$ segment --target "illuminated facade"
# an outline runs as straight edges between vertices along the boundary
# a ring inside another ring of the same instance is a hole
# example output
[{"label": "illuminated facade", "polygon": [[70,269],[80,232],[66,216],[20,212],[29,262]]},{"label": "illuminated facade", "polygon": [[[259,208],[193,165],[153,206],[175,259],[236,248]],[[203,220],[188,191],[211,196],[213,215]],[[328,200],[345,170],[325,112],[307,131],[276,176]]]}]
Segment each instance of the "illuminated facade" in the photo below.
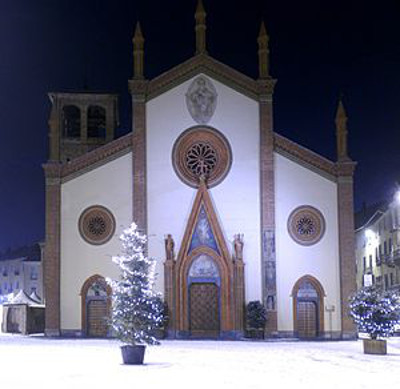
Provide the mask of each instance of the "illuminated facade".
[{"label": "illuminated facade", "polygon": [[[325,337],[345,338],[355,336],[354,327],[347,314],[347,298],[355,289],[353,201],[353,175],[355,164],[347,154],[347,118],[341,102],[336,115],[338,159],[333,162],[276,133],[273,127],[273,94],[276,81],[269,75],[268,36],[263,23],[259,35],[259,78],[255,80],[212,58],[206,51],[205,12],[200,0],[196,12],[196,51],[193,57],[151,80],[145,78],[143,68],[144,39],[138,23],[133,40],[134,70],[129,86],[132,97],[132,132],[85,153],[78,147],[82,138],[87,139],[87,116],[53,103],[50,120],[50,159],[44,166],[46,178],[46,243],[45,266],[47,335],[96,336],[107,333],[101,320],[108,313],[107,297],[111,293],[104,281],[105,277],[117,277],[117,270],[109,257],[119,252],[118,235],[133,219],[148,236],[148,254],[157,259],[157,289],[162,292],[169,310],[168,336],[186,338],[202,337],[237,338],[244,333],[244,308],[247,301],[261,300],[267,309],[266,336]],[[68,147],[75,147],[80,155],[63,161],[61,157],[65,136],[76,137],[68,142]],[[103,107],[95,112],[105,114],[91,123],[114,123],[108,117],[112,112]],[[85,94],[85,105],[106,104],[94,94]],[[96,137],[105,132],[92,129]]]},{"label": "illuminated facade", "polygon": [[357,287],[359,287],[375,284],[386,290],[390,288],[394,288],[399,289],[400,285],[400,202],[397,195],[391,203],[379,204],[363,210],[356,216],[357,223],[356,230]]}]

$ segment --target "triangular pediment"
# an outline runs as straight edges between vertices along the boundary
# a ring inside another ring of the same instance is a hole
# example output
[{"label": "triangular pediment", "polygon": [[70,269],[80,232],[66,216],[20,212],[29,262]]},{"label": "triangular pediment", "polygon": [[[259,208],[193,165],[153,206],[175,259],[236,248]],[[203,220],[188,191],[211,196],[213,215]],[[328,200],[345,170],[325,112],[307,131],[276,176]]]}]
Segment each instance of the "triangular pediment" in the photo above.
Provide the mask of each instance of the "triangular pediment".
[{"label": "triangular pediment", "polygon": [[226,259],[230,258],[229,252],[211,200],[210,195],[204,182],[202,182],[199,187],[185,231],[178,257],[178,262],[184,258],[193,254],[193,252],[204,250],[212,250],[218,256]]},{"label": "triangular pediment", "polygon": [[259,85],[257,81],[230,67],[218,61],[206,54],[199,54],[176,66],[157,77],[149,81],[147,92],[148,99],[151,99],[169,90],[187,80],[201,73],[215,79],[237,91],[247,96],[256,100],[259,94]]}]

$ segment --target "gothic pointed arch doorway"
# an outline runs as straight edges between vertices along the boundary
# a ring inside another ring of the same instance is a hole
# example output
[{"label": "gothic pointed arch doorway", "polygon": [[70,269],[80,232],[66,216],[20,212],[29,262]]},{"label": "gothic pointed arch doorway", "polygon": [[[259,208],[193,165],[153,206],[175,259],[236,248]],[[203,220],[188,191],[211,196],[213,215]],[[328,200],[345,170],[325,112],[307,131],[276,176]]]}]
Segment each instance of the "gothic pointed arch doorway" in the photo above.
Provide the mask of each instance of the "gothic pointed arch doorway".
[{"label": "gothic pointed arch doorway", "polygon": [[107,320],[110,314],[110,303],[111,289],[102,276],[98,275],[93,275],[86,280],[82,287],[81,292],[82,327],[82,332],[85,336],[92,337],[106,337],[108,334],[108,327]]},{"label": "gothic pointed arch doorway", "polygon": [[171,336],[182,337],[234,338],[243,334],[244,286],[244,265],[241,257],[232,259],[228,249],[208,192],[205,182],[201,181],[187,225],[176,262],[170,255],[165,262],[165,297],[169,308]]},{"label": "gothic pointed arch doorway", "polygon": [[311,339],[321,337],[324,332],[324,300],[325,293],[323,288],[319,281],[314,277],[310,275],[305,275],[298,280],[294,286],[292,291],[293,303],[293,309],[294,331],[295,335],[302,339]]}]

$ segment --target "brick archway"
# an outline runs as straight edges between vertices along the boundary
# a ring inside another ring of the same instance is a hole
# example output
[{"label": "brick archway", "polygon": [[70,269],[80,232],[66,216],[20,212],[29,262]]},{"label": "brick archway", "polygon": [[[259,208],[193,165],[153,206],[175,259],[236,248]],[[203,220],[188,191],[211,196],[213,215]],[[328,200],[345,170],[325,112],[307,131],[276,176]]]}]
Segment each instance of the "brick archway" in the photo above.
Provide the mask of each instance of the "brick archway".
[{"label": "brick archway", "polygon": [[322,336],[324,333],[324,298],[326,295],[321,283],[314,277],[310,275],[303,275],[295,284],[292,289],[293,307],[293,329],[296,336],[308,338],[313,338]]},{"label": "brick archway", "polygon": [[[219,338],[233,338],[241,335],[243,331],[244,293],[244,265],[241,259],[232,259],[227,246],[207,189],[205,182],[201,181],[191,212],[179,252],[177,260],[169,259],[165,260],[165,296],[169,309],[171,336],[184,337],[191,337],[190,316],[190,288],[189,271],[194,260],[201,255],[209,256],[218,268],[218,282],[206,278],[201,281],[205,284],[212,284],[217,285],[218,289]],[[201,217],[206,218],[212,240],[211,244],[197,243],[193,246],[193,240],[196,236],[196,228]]]},{"label": "brick archway", "polygon": [[[81,289],[81,323],[82,327],[81,329],[82,333],[86,336],[101,336],[103,335],[91,334],[89,329],[90,325],[91,318],[91,314],[96,314],[96,312],[104,312],[106,316],[109,316],[111,308],[111,301],[110,297],[112,292],[111,287],[108,285],[103,277],[97,274],[88,278],[84,283]],[[106,296],[100,296],[92,298],[88,297],[88,293],[92,287],[97,284],[100,285],[106,291]],[[106,337],[106,330],[101,331]]]}]

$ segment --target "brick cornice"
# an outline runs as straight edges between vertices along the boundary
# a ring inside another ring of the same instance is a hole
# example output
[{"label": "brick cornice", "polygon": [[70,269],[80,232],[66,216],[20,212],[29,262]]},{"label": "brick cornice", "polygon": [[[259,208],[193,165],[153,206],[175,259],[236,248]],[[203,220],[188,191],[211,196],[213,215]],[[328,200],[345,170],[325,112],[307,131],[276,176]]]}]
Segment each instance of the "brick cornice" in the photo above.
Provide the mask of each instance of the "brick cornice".
[{"label": "brick cornice", "polygon": [[112,156],[118,155],[122,152],[126,151],[127,152],[131,150],[132,140],[133,139],[132,132],[124,136],[117,139],[93,150],[62,165],[61,173],[61,177],[65,177],[87,169],[92,166],[102,164],[107,162]]},{"label": "brick cornice", "polygon": [[258,90],[260,101],[267,100],[267,103],[271,101],[275,86],[277,82],[277,80],[272,78],[266,78],[264,79],[258,79],[257,82],[258,86]]},{"label": "brick cornice", "polygon": [[43,167],[46,180],[46,184],[57,183],[57,180],[61,179],[62,171],[62,167],[63,167],[62,163],[61,163],[57,161],[50,161],[41,165]]},{"label": "brick cornice", "polygon": [[138,98],[142,97],[144,99],[147,94],[148,89],[149,81],[144,79],[132,79],[128,81],[129,90],[133,98]]},{"label": "brick cornice", "polygon": [[333,162],[306,148],[276,133],[274,135],[274,148],[276,152],[288,155],[306,164],[316,168],[334,177],[337,175],[336,164]]},{"label": "brick cornice", "polygon": [[349,160],[345,161],[338,161],[336,164],[336,169],[338,177],[353,177],[354,173],[357,163],[353,161]]},{"label": "brick cornice", "polygon": [[263,89],[257,81],[218,61],[206,54],[199,54],[176,66],[164,73],[153,79],[149,82],[147,91],[149,99],[156,97],[166,91],[199,73],[203,73],[223,82],[234,89],[256,100]]}]

